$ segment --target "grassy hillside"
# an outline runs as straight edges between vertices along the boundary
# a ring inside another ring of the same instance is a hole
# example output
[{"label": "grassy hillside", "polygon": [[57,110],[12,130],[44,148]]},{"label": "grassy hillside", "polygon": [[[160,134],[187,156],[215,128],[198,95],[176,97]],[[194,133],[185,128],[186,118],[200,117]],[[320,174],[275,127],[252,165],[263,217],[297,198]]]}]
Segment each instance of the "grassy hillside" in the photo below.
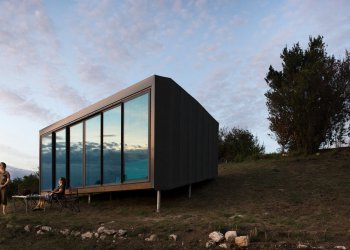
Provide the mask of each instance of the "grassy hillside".
[{"label": "grassy hillside", "polygon": [[[240,235],[251,235],[252,242],[249,249],[293,249],[300,243],[308,244],[313,247],[323,247],[327,249],[342,245],[350,248],[350,149],[325,151],[318,155],[303,157],[287,157],[279,159],[254,161],[235,164],[222,164],[219,168],[219,178],[192,186],[192,199],[187,198],[187,187],[162,193],[162,202],[161,213],[155,213],[156,193],[152,191],[114,193],[110,200],[108,195],[92,196],[92,203],[88,206],[85,197],[81,200],[81,212],[77,214],[65,210],[61,213],[56,210],[49,210],[45,212],[32,212],[27,215],[22,212],[14,212],[12,204],[8,206],[10,210],[8,216],[0,216],[0,241],[1,249],[26,249],[22,242],[29,242],[27,249],[38,249],[44,247],[51,249],[73,248],[78,249],[152,249],[179,249],[203,249],[211,231],[218,230],[224,233],[228,230],[237,230]],[[129,232],[127,239],[117,239],[113,243],[111,237],[99,242],[95,239],[83,241],[79,238],[52,233],[41,235],[26,232],[22,229],[26,224],[37,225],[47,225],[60,229],[68,228],[83,232],[96,230],[103,223],[108,223],[109,227],[116,229],[125,229]],[[154,233],[158,235],[158,240],[154,242],[145,242],[145,238]],[[168,241],[168,235],[172,233],[178,234],[179,238],[176,242]],[[15,226],[12,228],[6,228],[7,223]]]}]

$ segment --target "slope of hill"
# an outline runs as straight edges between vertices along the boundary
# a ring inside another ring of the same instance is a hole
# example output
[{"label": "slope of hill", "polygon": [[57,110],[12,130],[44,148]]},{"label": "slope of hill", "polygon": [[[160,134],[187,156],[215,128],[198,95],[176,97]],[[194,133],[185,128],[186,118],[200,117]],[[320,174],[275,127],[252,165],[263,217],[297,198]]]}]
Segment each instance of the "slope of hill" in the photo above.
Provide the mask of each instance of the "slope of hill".
[{"label": "slope of hill", "polygon": [[33,174],[36,172],[29,170],[23,169],[10,166],[7,166],[7,170],[10,174],[11,175],[11,179],[19,178],[23,178],[21,177],[28,175]]},{"label": "slope of hill", "polygon": [[[309,249],[332,249],[336,246],[350,247],[350,149],[324,151],[319,155],[303,157],[288,157],[277,159],[246,162],[235,164],[222,164],[219,168],[219,178],[192,186],[192,199],[187,198],[187,187],[162,193],[162,202],[161,213],[155,213],[156,195],[154,191],[138,191],[114,193],[110,198],[109,194],[92,196],[92,203],[88,206],[86,197],[81,198],[81,212],[77,214],[65,209],[61,213],[54,209],[27,214],[11,210],[7,217],[0,216],[1,239],[9,245],[9,249],[23,247],[20,242],[27,242],[28,249],[40,249],[48,246],[52,249],[76,248],[79,241],[79,249],[204,249],[210,232],[216,230],[224,233],[228,230],[237,230],[239,235],[251,235],[251,243],[248,249],[296,249],[299,243],[309,247]],[[48,234],[43,236],[32,233],[24,233],[23,227],[27,224],[36,225],[49,225],[56,229],[64,229],[95,232],[102,225],[115,229],[126,229],[128,233],[126,239],[107,236],[104,240],[94,238],[82,241],[80,237]],[[146,243],[145,238],[152,234],[158,234],[158,240]],[[173,233],[178,235],[178,241],[169,241],[168,236]],[[21,226],[6,231],[6,223]]]}]

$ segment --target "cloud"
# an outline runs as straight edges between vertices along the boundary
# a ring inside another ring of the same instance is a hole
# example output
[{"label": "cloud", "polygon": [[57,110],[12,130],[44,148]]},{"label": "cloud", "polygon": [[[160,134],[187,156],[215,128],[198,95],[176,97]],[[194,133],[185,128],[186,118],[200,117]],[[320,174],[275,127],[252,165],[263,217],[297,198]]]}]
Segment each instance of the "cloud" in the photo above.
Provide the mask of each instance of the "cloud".
[{"label": "cloud", "polygon": [[43,78],[40,84],[44,89],[47,94],[52,98],[59,99],[59,103],[68,105],[72,110],[79,110],[91,103],[75,89],[68,84],[65,83],[65,77],[60,74],[58,68],[52,65],[43,65],[42,72]]},{"label": "cloud", "polygon": [[23,153],[24,152],[17,149],[7,145],[1,144],[0,145],[0,151],[2,155],[0,161],[3,161],[5,158],[5,154],[7,158],[14,157],[26,159],[37,160],[37,157],[29,154]]},{"label": "cloud", "polygon": [[261,28],[266,30],[271,28],[274,24],[276,21],[276,16],[274,14],[270,14],[272,15],[269,15],[261,19],[260,24]]},{"label": "cloud", "polygon": [[0,4],[1,13],[0,16],[1,27],[0,34],[0,40],[1,54],[6,57],[10,56],[16,58],[13,61],[19,70],[23,71],[34,68],[42,61],[44,57],[51,57],[53,53],[51,52],[58,49],[59,45],[58,41],[55,37],[52,28],[52,24],[49,18],[45,15],[45,11],[40,1],[27,1],[23,2],[3,1]]},{"label": "cloud", "polygon": [[3,110],[10,114],[14,114],[18,116],[25,116],[30,119],[36,118],[36,120],[46,121],[44,122],[52,121],[58,118],[57,114],[53,113],[49,110],[39,106],[33,101],[29,100],[13,91],[5,88],[1,88],[0,93],[2,105]]},{"label": "cloud", "polygon": [[[29,84],[35,84],[35,89],[44,91],[46,97],[59,100],[61,104],[65,104],[71,108],[83,107],[88,103],[84,98],[80,96],[79,92],[67,84],[60,70],[64,67],[61,58],[60,51],[62,48],[55,27],[44,6],[42,1],[25,1],[21,2],[9,1],[2,1],[0,4],[0,21],[1,25],[0,30],[0,65],[7,69],[3,71],[3,79],[6,77],[9,81],[2,83],[7,85],[16,83],[18,89],[28,89]],[[23,98],[31,93],[22,90],[21,97]],[[35,82],[29,80],[35,78]]]},{"label": "cloud", "polygon": [[298,33],[300,35],[302,31],[307,31],[307,35],[317,36],[318,35],[323,35],[329,46],[328,51],[338,54],[339,52],[344,53],[344,46],[349,46],[349,43],[344,43],[343,41],[350,41],[350,28],[349,24],[350,20],[350,2],[345,0],[336,0],[331,2],[327,1],[290,1],[284,6],[283,15],[290,26],[299,30]]}]

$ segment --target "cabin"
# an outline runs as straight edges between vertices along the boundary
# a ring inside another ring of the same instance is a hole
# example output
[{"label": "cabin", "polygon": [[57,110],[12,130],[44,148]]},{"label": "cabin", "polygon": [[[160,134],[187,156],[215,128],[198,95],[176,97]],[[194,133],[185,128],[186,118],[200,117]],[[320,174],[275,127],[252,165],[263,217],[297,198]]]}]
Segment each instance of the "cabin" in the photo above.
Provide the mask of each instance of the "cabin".
[{"label": "cabin", "polygon": [[190,95],[186,91],[170,78],[154,75],[143,80],[40,130],[40,193],[53,189],[57,183],[58,178],[65,177],[69,187],[78,188],[80,194],[87,194],[128,190],[153,189],[157,191],[157,211],[159,211],[161,191],[172,189],[183,186],[188,186],[190,192],[192,184],[217,177],[218,171],[218,122]]}]

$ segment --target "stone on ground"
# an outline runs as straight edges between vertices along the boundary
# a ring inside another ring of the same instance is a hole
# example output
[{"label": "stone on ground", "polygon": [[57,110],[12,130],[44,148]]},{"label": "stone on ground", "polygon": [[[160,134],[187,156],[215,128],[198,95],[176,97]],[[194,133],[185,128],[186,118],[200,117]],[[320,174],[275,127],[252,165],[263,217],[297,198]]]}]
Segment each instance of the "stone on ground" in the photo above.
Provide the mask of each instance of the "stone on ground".
[{"label": "stone on ground", "polygon": [[170,234],[169,236],[169,240],[177,241],[178,236],[175,234]]},{"label": "stone on ground", "polygon": [[30,232],[31,230],[31,226],[30,225],[26,225],[24,228],[24,229],[26,232]]},{"label": "stone on ground", "polygon": [[127,234],[127,230],[120,229],[119,231],[118,229],[118,236],[125,236]]},{"label": "stone on ground", "polygon": [[236,237],[235,240],[235,244],[240,247],[247,247],[249,244],[249,237],[247,236],[238,236],[240,237]]},{"label": "stone on ground", "polygon": [[62,229],[64,230],[60,230],[60,232],[61,234],[66,236],[69,235],[69,229]]},{"label": "stone on ground", "polygon": [[158,240],[157,239],[157,235],[156,234],[152,234],[152,235],[149,236],[151,237],[146,238],[145,241],[150,241],[150,242]]},{"label": "stone on ground", "polygon": [[237,232],[235,231],[228,231],[225,233],[225,237],[226,241],[230,242],[234,242],[236,237],[237,237]]},{"label": "stone on ground", "polygon": [[47,232],[53,231],[52,230],[52,228],[48,226],[41,226],[41,230]]},{"label": "stone on ground", "polygon": [[223,243],[218,246],[221,248],[227,249],[228,247],[229,246],[225,243]]},{"label": "stone on ground", "polygon": [[89,232],[86,232],[82,234],[81,235],[82,240],[89,239],[91,239],[93,235],[93,233],[88,231]]},{"label": "stone on ground", "polygon": [[210,239],[217,243],[223,240],[224,238],[223,234],[219,232],[215,231],[211,233],[210,232],[209,237]]}]

